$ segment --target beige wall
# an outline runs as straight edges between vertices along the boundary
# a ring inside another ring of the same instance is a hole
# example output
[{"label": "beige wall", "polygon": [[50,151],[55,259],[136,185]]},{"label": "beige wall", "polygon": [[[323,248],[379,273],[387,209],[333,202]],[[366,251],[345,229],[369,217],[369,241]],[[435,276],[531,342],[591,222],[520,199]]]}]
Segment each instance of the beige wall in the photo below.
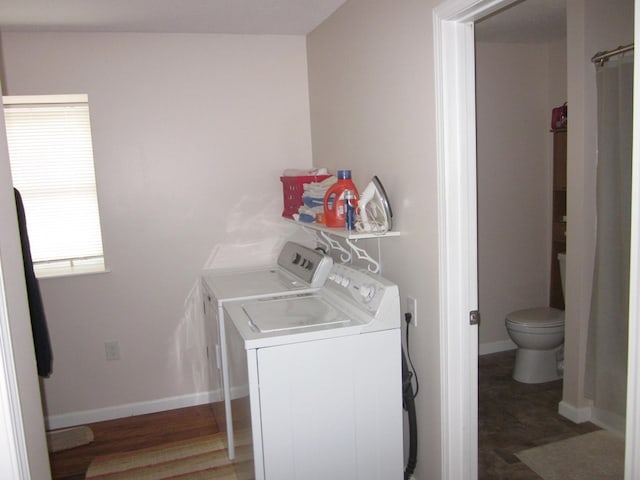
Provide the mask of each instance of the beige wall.
[{"label": "beige wall", "polygon": [[584,370],[586,350],[587,326],[589,316],[595,242],[595,182],[596,160],[596,126],[597,122],[596,101],[595,70],[590,58],[597,52],[633,42],[633,0],[615,0],[604,2],[597,0],[567,0],[567,14],[568,18],[567,43],[569,125],[568,136],[568,201],[567,288],[565,358],[565,380],[563,386],[563,403],[568,411],[580,416],[580,409],[590,406],[584,396]]},{"label": "beige wall", "polygon": [[518,44],[476,43],[476,58],[478,189],[479,303],[482,319],[479,331],[480,354],[512,347],[504,323],[505,315],[514,310],[548,305],[549,273],[551,238],[551,209],[552,145],[549,131],[550,113],[553,103],[549,101],[550,80],[559,76],[550,70],[549,49],[548,44]]},{"label": "beige wall", "polygon": [[[291,229],[279,220],[282,207],[282,189],[278,178],[285,167],[304,168],[311,164],[311,155],[305,38],[298,36],[182,35],[140,34],[3,34],[2,38],[6,94],[89,93],[96,171],[106,261],[110,273],[40,281],[54,350],[54,374],[44,382],[47,413],[63,422],[80,419],[78,412],[92,411],[101,415],[128,414],[125,406],[191,396],[217,388],[216,377],[208,375],[203,333],[202,306],[198,304],[196,287],[202,267],[234,251],[272,252]],[[119,341],[122,360],[106,362],[104,341]],[[156,408],[169,408],[174,404],[158,403]]]},{"label": "beige wall", "polygon": [[307,41],[314,165],[352,169],[356,185],[362,189],[374,174],[379,176],[389,194],[394,214],[394,228],[401,232],[401,237],[382,240],[383,275],[399,285],[403,310],[407,294],[418,300],[418,326],[411,330],[411,354],[418,371],[421,389],[417,401],[420,447],[416,478],[440,478],[440,362],[438,292],[438,251],[435,100],[432,18],[432,9],[440,2],[436,0],[350,0],[309,36]]},{"label": "beige wall", "polygon": [[[555,107],[561,105],[567,101],[567,37],[551,41],[547,44],[548,52],[548,63],[549,75],[548,88],[549,86],[548,94],[549,104]],[[549,114],[549,125],[550,123],[550,112]]]}]

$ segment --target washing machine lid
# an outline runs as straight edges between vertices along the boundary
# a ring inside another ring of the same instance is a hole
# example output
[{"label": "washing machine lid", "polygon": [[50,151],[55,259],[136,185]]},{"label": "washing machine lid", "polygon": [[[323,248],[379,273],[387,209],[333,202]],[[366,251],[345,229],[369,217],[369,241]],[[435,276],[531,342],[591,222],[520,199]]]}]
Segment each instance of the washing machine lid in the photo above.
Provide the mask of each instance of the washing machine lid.
[{"label": "washing machine lid", "polygon": [[243,309],[253,327],[262,333],[274,332],[297,331],[316,328],[335,327],[351,323],[349,318],[319,296],[312,295],[299,297],[260,300],[243,305]]},{"label": "washing machine lid", "polygon": [[218,301],[227,301],[252,298],[282,294],[298,291],[313,290],[308,284],[278,267],[241,271],[219,272],[207,274],[204,278],[212,293]]},{"label": "washing machine lid", "polygon": [[558,327],[564,325],[564,311],[555,308],[547,307],[542,307],[540,308],[534,308],[515,311],[508,314],[506,318],[507,322],[527,327],[536,327],[540,328],[545,327]]}]

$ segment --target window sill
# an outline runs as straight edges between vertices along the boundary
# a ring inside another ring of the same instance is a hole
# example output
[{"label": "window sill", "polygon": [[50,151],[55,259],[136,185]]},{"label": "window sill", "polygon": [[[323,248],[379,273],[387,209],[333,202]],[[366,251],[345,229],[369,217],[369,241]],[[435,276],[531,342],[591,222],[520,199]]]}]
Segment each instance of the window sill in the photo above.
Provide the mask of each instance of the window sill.
[{"label": "window sill", "polygon": [[35,274],[38,279],[45,279],[65,277],[89,275],[101,274],[106,273],[110,273],[109,269],[102,265],[96,265],[94,266],[86,266],[69,268],[69,267],[48,268],[42,269],[35,268]]}]

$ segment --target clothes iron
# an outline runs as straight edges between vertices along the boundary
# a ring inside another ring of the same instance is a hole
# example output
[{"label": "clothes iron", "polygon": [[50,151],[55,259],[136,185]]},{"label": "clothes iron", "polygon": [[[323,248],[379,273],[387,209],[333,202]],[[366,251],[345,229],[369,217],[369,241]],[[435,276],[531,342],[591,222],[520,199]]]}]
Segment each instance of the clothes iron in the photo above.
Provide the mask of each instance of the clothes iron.
[{"label": "clothes iron", "polygon": [[371,181],[360,195],[356,219],[356,231],[363,233],[384,233],[392,229],[392,212],[387,195],[382,184],[377,176],[374,176]]}]

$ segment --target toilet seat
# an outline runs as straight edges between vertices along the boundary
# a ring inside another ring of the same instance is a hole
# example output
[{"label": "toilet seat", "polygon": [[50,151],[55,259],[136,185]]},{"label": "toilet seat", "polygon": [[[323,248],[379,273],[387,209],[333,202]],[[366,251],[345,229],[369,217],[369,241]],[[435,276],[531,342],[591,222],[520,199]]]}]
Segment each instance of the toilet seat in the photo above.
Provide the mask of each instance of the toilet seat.
[{"label": "toilet seat", "polygon": [[509,313],[506,318],[507,323],[517,327],[538,328],[547,328],[560,327],[564,326],[564,311],[550,307],[540,307],[538,308],[533,308],[520,310]]}]

